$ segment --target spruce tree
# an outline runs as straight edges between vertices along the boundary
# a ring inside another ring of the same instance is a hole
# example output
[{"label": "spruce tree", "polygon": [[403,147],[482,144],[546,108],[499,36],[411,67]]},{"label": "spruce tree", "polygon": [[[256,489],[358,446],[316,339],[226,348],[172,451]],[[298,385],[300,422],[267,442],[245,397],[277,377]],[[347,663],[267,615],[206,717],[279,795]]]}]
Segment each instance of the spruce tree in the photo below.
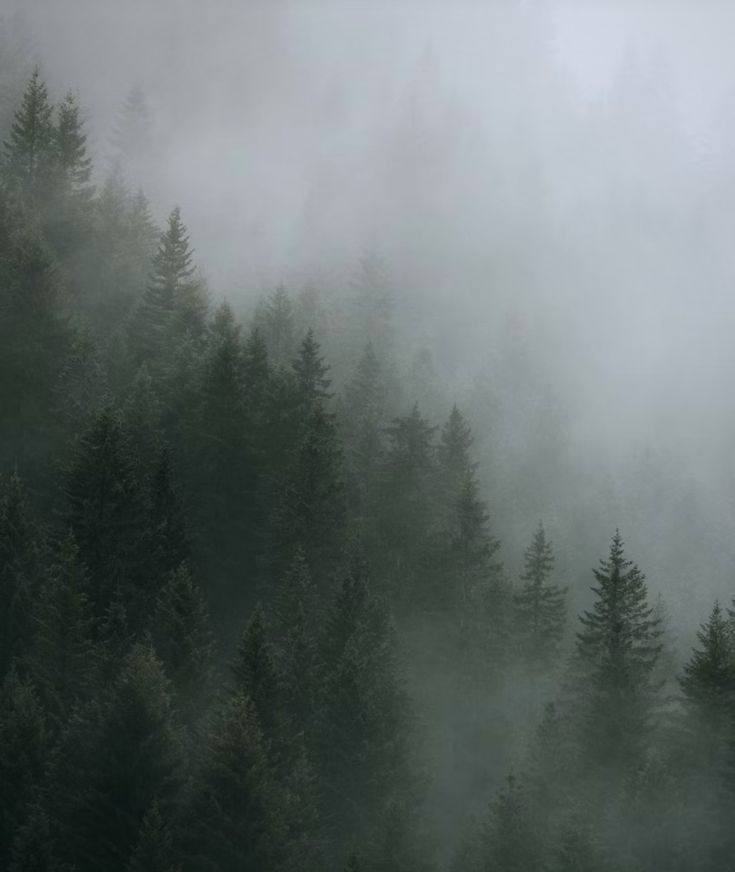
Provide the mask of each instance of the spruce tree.
[{"label": "spruce tree", "polygon": [[310,327],[303,340],[298,353],[292,364],[294,373],[296,377],[297,397],[297,403],[308,412],[316,403],[325,401],[330,399],[332,395],[329,391],[331,381],[326,377],[329,370],[320,353],[320,346],[315,337],[313,331]]},{"label": "spruce tree", "polygon": [[256,317],[257,323],[263,333],[263,337],[268,349],[268,353],[275,366],[284,366],[291,361],[295,348],[293,306],[285,289],[281,284],[260,307]]},{"label": "spruce tree", "polygon": [[524,789],[516,777],[510,774],[492,806],[487,838],[488,842],[487,855],[484,867],[489,872],[540,872],[543,868],[541,860],[541,847],[537,842],[533,829]]},{"label": "spruce tree", "polygon": [[58,108],[58,116],[54,134],[54,146],[56,167],[60,173],[65,192],[85,203],[91,198],[92,190],[90,183],[93,162],[87,153],[86,142],[87,138],[84,132],[77,98],[72,92],[68,92]]},{"label": "spruce tree", "polygon": [[254,707],[248,698],[238,693],[229,699],[210,730],[200,764],[194,778],[189,802],[184,814],[184,828],[182,839],[184,872],[203,872],[210,869],[236,869],[240,872],[261,872],[265,869],[277,869],[284,856],[287,829],[283,808],[283,800],[276,788]]},{"label": "spruce tree", "polygon": [[553,570],[554,560],[551,544],[547,539],[543,525],[540,523],[524,556],[524,572],[520,578],[524,585],[515,597],[516,637],[523,662],[535,673],[552,671],[558,662],[566,617],[566,589],[547,583]]},{"label": "spruce tree", "polygon": [[180,732],[174,723],[168,684],[161,665],[149,647],[138,645],[129,654],[118,677],[107,693],[92,703],[72,721],[58,749],[51,772],[49,795],[60,857],[80,872],[112,868],[124,869],[139,842],[143,823],[153,804],[158,803],[162,814],[169,815],[180,786],[183,747]]},{"label": "spruce tree", "polygon": [[93,647],[94,633],[91,610],[87,595],[88,581],[85,569],[80,561],[78,550],[70,535],[61,542],[55,564],[42,585],[31,612],[32,634],[25,661],[37,687],[50,720],[57,729],[64,723],[74,707],[87,698],[93,683],[94,651]]},{"label": "spruce tree", "polygon": [[580,745],[587,762],[604,767],[610,774],[616,770],[619,776],[641,758],[651,732],[658,701],[658,689],[653,678],[660,650],[659,625],[648,602],[645,576],[625,555],[621,535],[617,530],[611,542],[609,556],[594,573],[596,584],[592,589],[596,597],[592,609],[582,612],[573,661],[570,687],[575,700],[575,714]]},{"label": "spruce tree", "polygon": [[126,433],[116,412],[107,407],[94,419],[79,439],[67,470],[64,490],[65,502],[64,520],[72,532],[91,577],[90,595],[98,616],[103,615],[116,590],[120,589],[130,621],[138,621],[149,594],[144,585],[147,547],[149,542],[145,493],[136,478],[134,462]]},{"label": "spruce tree", "polygon": [[44,554],[41,532],[31,513],[24,489],[17,474],[12,474],[5,484],[0,496],[0,680],[4,677],[14,657],[22,656],[32,631],[31,608],[43,577],[42,563]]},{"label": "spruce tree", "polygon": [[151,124],[150,113],[144,91],[139,84],[134,84],[127,94],[116,118],[111,137],[111,156],[113,161],[123,166],[136,177],[141,172],[143,161],[151,155]]},{"label": "spruce tree", "polygon": [[10,184],[25,194],[38,198],[47,194],[54,166],[54,143],[53,108],[49,101],[47,87],[40,74],[40,70],[36,67],[27,83],[20,108],[16,111],[8,139],[4,142],[4,173]]},{"label": "spruce tree", "polygon": [[181,866],[177,861],[171,829],[162,816],[158,802],[154,801],[144,817],[141,826],[139,838],[129,862],[126,867],[126,872],[180,872]]},{"label": "spruce tree", "polygon": [[210,681],[212,674],[215,646],[208,615],[202,596],[186,565],[182,563],[175,571],[170,572],[157,598],[153,615],[152,634],[156,651],[177,694],[179,709],[184,711],[188,716],[195,717],[211,695]]},{"label": "spruce tree", "polygon": [[153,473],[150,489],[149,503],[150,507],[150,526],[149,531],[151,546],[148,561],[148,571],[161,578],[175,570],[190,557],[190,543],[183,503],[174,479],[173,462],[170,449],[165,445],[160,451]]},{"label": "spruce tree", "polygon": [[8,869],[14,837],[29,818],[34,794],[40,784],[47,761],[49,742],[45,716],[38,695],[30,682],[19,675],[17,669],[11,668],[0,688],[0,868]]}]

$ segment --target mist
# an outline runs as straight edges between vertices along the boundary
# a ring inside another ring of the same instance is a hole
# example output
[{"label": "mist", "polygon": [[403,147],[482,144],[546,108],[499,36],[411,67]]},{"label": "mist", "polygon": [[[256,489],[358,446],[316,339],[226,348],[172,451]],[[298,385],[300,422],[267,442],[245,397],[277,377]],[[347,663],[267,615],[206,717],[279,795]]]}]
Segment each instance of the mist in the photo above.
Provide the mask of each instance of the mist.
[{"label": "mist", "polygon": [[[428,782],[417,815],[435,831],[437,868],[475,869],[467,821],[493,802],[516,802],[508,772],[522,772],[547,701],[563,704],[570,682],[561,661],[574,660],[578,614],[589,615],[599,593],[592,571],[618,528],[660,612],[668,659],[660,681],[667,699],[681,696],[679,679],[715,600],[730,605],[734,591],[735,466],[734,239],[735,62],[730,45],[735,13],[727,4],[497,0],[493,2],[313,2],[0,0],[5,36],[0,123],[5,134],[36,64],[56,106],[70,88],[78,97],[97,199],[118,185],[144,192],[161,239],[174,206],[180,208],[207,317],[202,348],[227,336],[224,301],[246,334],[251,324],[263,332],[273,373],[291,365],[271,330],[280,287],[293,305],[295,330],[312,329],[329,369],[329,384],[314,389],[336,419],[345,454],[347,527],[363,547],[373,586],[390,607],[420,734],[417,769]],[[89,413],[112,402],[137,442],[140,406],[160,416],[160,439],[171,445],[192,527],[191,565],[221,641],[214,671],[225,669],[244,621],[263,603],[270,626],[281,626],[276,584],[301,546],[314,579],[338,576],[343,564],[301,543],[275,546],[279,521],[260,526],[259,512],[281,517],[281,497],[257,498],[234,519],[226,472],[207,491],[203,471],[218,468],[185,408],[192,402],[205,421],[195,360],[210,360],[188,333],[161,368],[135,345],[155,244],[130,267],[128,303],[104,310],[105,280],[114,258],[92,232],[84,243],[57,242],[42,207],[37,213],[73,302],[68,309],[93,351],[69,390],[81,412],[62,432],[22,438],[8,435],[1,470],[26,477],[41,519],[58,517],[56,469],[67,468]],[[566,592],[568,617],[557,664],[539,677],[514,661],[458,698],[458,675],[481,669],[467,653],[448,655],[437,603],[412,606],[407,592],[434,559],[413,545],[436,522],[420,521],[422,499],[376,498],[385,475],[400,480],[401,465],[356,473],[361,416],[354,399],[363,347],[371,340],[387,383],[378,440],[394,440],[414,407],[440,434],[455,404],[472,429],[471,472],[491,526],[484,559],[500,561],[507,608],[528,574],[528,546],[540,521],[554,546],[554,582]],[[293,448],[261,461],[293,425],[269,409],[247,423],[275,427],[248,461],[277,492]],[[391,311],[360,322],[359,295],[374,280]],[[126,102],[135,93],[143,131],[127,151],[120,146]],[[667,868],[655,846],[638,834],[637,868]],[[600,811],[592,826],[604,844],[619,842],[614,823]],[[348,840],[343,834],[328,867],[346,868]],[[615,797],[619,786],[609,765],[598,781]],[[379,862],[354,845],[355,862],[382,871]],[[256,493],[258,473],[243,472],[240,484]],[[246,591],[236,579],[244,572],[254,579]],[[423,869],[414,858],[394,868]]]}]

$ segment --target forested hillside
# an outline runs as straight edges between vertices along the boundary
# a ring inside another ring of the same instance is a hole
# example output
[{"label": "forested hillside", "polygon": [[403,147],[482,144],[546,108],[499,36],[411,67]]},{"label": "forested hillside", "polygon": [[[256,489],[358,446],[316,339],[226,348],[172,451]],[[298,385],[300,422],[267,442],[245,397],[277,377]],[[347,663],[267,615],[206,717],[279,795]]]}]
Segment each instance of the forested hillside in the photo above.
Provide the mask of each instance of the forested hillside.
[{"label": "forested hillside", "polygon": [[[486,490],[480,462],[493,464],[492,439],[484,438],[482,458],[473,446],[473,408],[460,408],[432,371],[430,356],[404,356],[392,315],[398,289],[379,254],[365,253],[339,312],[311,289],[273,288],[253,306],[230,305],[204,281],[183,212],[175,205],[160,226],[124,160],[139,143],[142,95],[134,91],[117,120],[110,164],[92,165],[80,95],[53,90],[20,52],[2,56],[3,136],[0,195],[0,870],[93,872],[287,872],[520,872],[725,870],[735,848],[735,613],[715,602],[686,663],[671,642],[665,603],[647,590],[646,578],[624,546],[626,516],[605,540],[586,543],[602,557],[596,570],[567,550],[562,574],[543,517],[528,517],[513,534],[526,551],[509,553],[499,538],[504,502]],[[536,478],[517,477],[528,506]]]}]

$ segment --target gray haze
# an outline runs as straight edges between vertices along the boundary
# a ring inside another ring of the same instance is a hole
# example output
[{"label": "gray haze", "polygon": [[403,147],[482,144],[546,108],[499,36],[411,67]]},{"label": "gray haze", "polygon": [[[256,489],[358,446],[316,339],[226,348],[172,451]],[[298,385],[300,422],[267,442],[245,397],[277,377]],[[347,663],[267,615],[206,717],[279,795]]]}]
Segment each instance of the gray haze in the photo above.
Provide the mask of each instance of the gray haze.
[{"label": "gray haze", "polygon": [[[378,250],[390,268],[407,353],[428,347],[442,385],[436,413],[456,398],[474,423],[483,476],[511,569],[538,514],[543,516],[560,548],[560,565],[577,574],[581,590],[614,525],[619,525],[655,590],[666,592],[673,615],[704,617],[712,595],[730,597],[733,561],[735,417],[733,410],[735,302],[735,226],[731,206],[735,182],[735,62],[731,49],[735,12],[728,4],[480,2],[191,2],[187,0],[2,0],[6,15],[20,12],[52,87],[78,89],[86,109],[100,175],[107,164],[109,134],[124,96],[137,82],[149,101],[154,144],[147,159],[128,171],[146,188],[159,218],[179,203],[212,293],[245,310],[276,284],[320,289],[327,321],[364,250]],[[531,445],[538,463],[526,476],[538,485],[537,512],[508,491]],[[565,555],[565,541],[590,549]]]}]

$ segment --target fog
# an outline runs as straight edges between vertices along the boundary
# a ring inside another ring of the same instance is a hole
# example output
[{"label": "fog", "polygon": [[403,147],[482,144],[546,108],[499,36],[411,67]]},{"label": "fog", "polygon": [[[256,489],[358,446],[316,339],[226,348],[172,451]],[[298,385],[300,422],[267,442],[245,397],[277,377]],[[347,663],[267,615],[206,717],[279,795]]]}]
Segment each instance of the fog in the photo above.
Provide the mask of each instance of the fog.
[{"label": "fog", "polygon": [[[282,284],[296,296],[308,288],[316,300],[316,328],[340,391],[361,348],[346,349],[335,325],[348,302],[361,256],[375,252],[385,265],[394,297],[395,358],[414,379],[402,392],[407,412],[415,400],[438,423],[456,401],[472,424],[481,483],[509,575],[517,577],[530,534],[542,518],[556,547],[557,566],[577,606],[589,604],[591,572],[616,526],[669,611],[677,658],[684,659],[715,596],[729,603],[733,588],[735,509],[735,245],[735,58],[732,51],[735,10],[727,3],[523,0],[487,2],[351,2],[210,0],[0,0],[0,12],[27,40],[56,100],[70,87],[81,95],[98,185],[114,166],[113,130],[132,87],[142,88],[149,114],[146,144],[121,162],[127,182],[144,188],[159,224],[179,204],[210,294],[249,319],[261,298]],[[427,664],[419,661],[412,678],[421,695]],[[441,839],[456,840],[456,820]]]}]

